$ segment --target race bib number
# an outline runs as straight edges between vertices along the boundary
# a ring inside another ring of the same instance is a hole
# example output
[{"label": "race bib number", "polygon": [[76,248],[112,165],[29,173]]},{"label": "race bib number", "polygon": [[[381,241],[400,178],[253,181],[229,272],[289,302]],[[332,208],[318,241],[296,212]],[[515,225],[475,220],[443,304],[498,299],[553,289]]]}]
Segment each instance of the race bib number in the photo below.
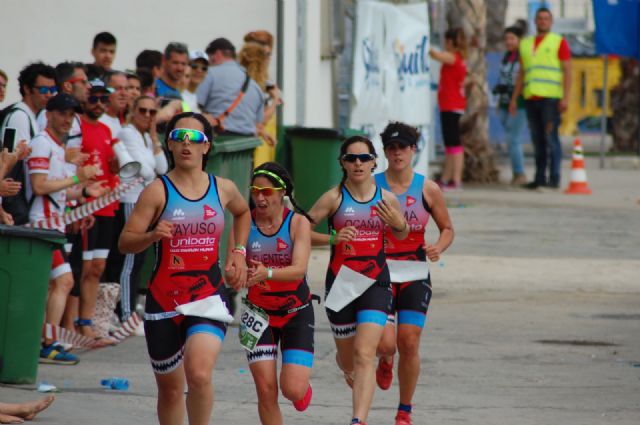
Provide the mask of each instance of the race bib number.
[{"label": "race bib number", "polygon": [[269,318],[265,311],[243,299],[242,302],[242,309],[239,328],[239,338],[241,346],[251,352],[253,352],[257,343],[269,325]]}]

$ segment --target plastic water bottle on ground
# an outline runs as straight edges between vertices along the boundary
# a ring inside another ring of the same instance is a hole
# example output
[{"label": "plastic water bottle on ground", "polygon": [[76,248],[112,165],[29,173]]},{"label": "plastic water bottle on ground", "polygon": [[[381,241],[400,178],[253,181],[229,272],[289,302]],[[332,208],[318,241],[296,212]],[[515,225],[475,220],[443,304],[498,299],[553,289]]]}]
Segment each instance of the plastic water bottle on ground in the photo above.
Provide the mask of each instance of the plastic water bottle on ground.
[{"label": "plastic water bottle on ground", "polygon": [[101,379],[101,385],[109,389],[121,391],[127,391],[129,388],[129,383],[128,379],[124,378],[113,377],[111,378]]}]

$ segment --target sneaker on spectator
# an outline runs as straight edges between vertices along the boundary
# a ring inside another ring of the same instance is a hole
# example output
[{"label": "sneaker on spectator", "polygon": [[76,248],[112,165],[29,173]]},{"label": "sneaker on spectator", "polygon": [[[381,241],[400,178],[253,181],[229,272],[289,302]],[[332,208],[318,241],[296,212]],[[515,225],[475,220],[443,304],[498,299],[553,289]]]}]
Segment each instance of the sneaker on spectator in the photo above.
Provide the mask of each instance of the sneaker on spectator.
[{"label": "sneaker on spectator", "polygon": [[300,400],[296,401],[293,402],[293,406],[294,406],[296,410],[301,412],[307,409],[309,405],[312,398],[312,388],[310,384],[306,392],[304,397]]},{"label": "sneaker on spectator", "polygon": [[463,191],[462,183],[459,183],[449,182],[441,189],[445,192],[458,192]]},{"label": "sneaker on spectator", "polygon": [[395,418],[395,425],[412,425],[411,415],[409,412],[398,410],[397,414]]},{"label": "sneaker on spectator", "polygon": [[68,353],[72,351],[74,348],[73,344],[64,342],[55,341],[52,345],[59,351],[60,351],[60,348]]},{"label": "sneaker on spectator", "polygon": [[439,187],[441,190],[445,190],[444,189],[447,185],[448,184],[443,181],[444,180],[439,179],[435,180],[435,182]]},{"label": "sneaker on spectator", "polygon": [[57,345],[52,344],[47,346],[42,346],[40,353],[39,363],[50,364],[73,365],[79,363],[79,358],[76,356],[65,351],[59,344]]},{"label": "sneaker on spectator", "polygon": [[385,390],[389,389],[391,385],[393,378],[393,358],[391,362],[387,362],[381,357],[379,360],[378,366],[376,370],[376,381],[380,389]]}]

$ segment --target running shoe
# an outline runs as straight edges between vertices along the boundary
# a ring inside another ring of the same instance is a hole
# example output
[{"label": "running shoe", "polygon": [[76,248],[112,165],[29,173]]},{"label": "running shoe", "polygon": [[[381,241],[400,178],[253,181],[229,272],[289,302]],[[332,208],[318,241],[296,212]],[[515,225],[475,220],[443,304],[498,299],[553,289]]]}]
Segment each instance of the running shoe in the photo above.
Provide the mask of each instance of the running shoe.
[{"label": "running shoe", "polygon": [[294,406],[296,410],[301,412],[306,410],[308,407],[312,398],[312,388],[310,384],[304,396],[301,400],[295,401],[293,402],[293,406]]},{"label": "running shoe", "polygon": [[412,415],[408,412],[399,410],[395,418],[395,425],[412,425],[411,416]]},{"label": "running shoe", "polygon": [[379,360],[378,366],[376,370],[376,381],[380,389],[385,390],[389,389],[391,385],[393,378],[393,357],[390,363],[385,361],[382,357]]},{"label": "running shoe", "polygon": [[351,422],[351,425],[365,425],[367,424],[363,421],[358,420],[360,419],[354,418],[353,418]]},{"label": "running shoe", "polygon": [[79,362],[79,358],[76,356],[67,352],[59,345],[52,344],[48,346],[44,346],[41,348],[39,361],[40,363],[49,364],[74,365]]}]

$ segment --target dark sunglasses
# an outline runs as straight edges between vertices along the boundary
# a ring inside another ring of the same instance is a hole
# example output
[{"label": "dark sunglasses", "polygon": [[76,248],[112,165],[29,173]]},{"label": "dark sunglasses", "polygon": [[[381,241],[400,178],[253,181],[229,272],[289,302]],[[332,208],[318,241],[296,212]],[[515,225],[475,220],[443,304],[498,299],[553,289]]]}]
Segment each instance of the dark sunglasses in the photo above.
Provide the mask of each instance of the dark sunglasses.
[{"label": "dark sunglasses", "polygon": [[153,117],[157,114],[157,110],[156,109],[152,109],[141,107],[139,107],[138,110],[139,113],[145,115],[149,114],[152,118]]},{"label": "dark sunglasses", "polygon": [[193,63],[190,65],[193,70],[201,69],[199,70],[203,71],[207,71],[207,69],[208,69],[206,65],[199,65],[195,63]]},{"label": "dark sunglasses", "polygon": [[87,100],[89,104],[96,104],[99,102],[105,105],[109,103],[109,96],[107,95],[100,95],[102,96],[94,95],[90,95]]},{"label": "dark sunglasses", "polygon": [[43,95],[49,93],[53,95],[55,95],[58,91],[58,90],[57,86],[34,86],[34,87],[38,92],[39,94]]},{"label": "dark sunglasses", "polygon": [[376,157],[372,154],[367,153],[361,154],[356,154],[350,153],[348,154],[344,154],[341,158],[344,162],[355,163],[357,159],[358,160],[362,163],[373,161]]},{"label": "dark sunglasses", "polygon": [[284,190],[284,188],[280,187],[267,187],[253,186],[249,186],[252,195],[256,196],[261,193],[265,196],[267,197],[271,196],[277,192],[277,191]]}]

